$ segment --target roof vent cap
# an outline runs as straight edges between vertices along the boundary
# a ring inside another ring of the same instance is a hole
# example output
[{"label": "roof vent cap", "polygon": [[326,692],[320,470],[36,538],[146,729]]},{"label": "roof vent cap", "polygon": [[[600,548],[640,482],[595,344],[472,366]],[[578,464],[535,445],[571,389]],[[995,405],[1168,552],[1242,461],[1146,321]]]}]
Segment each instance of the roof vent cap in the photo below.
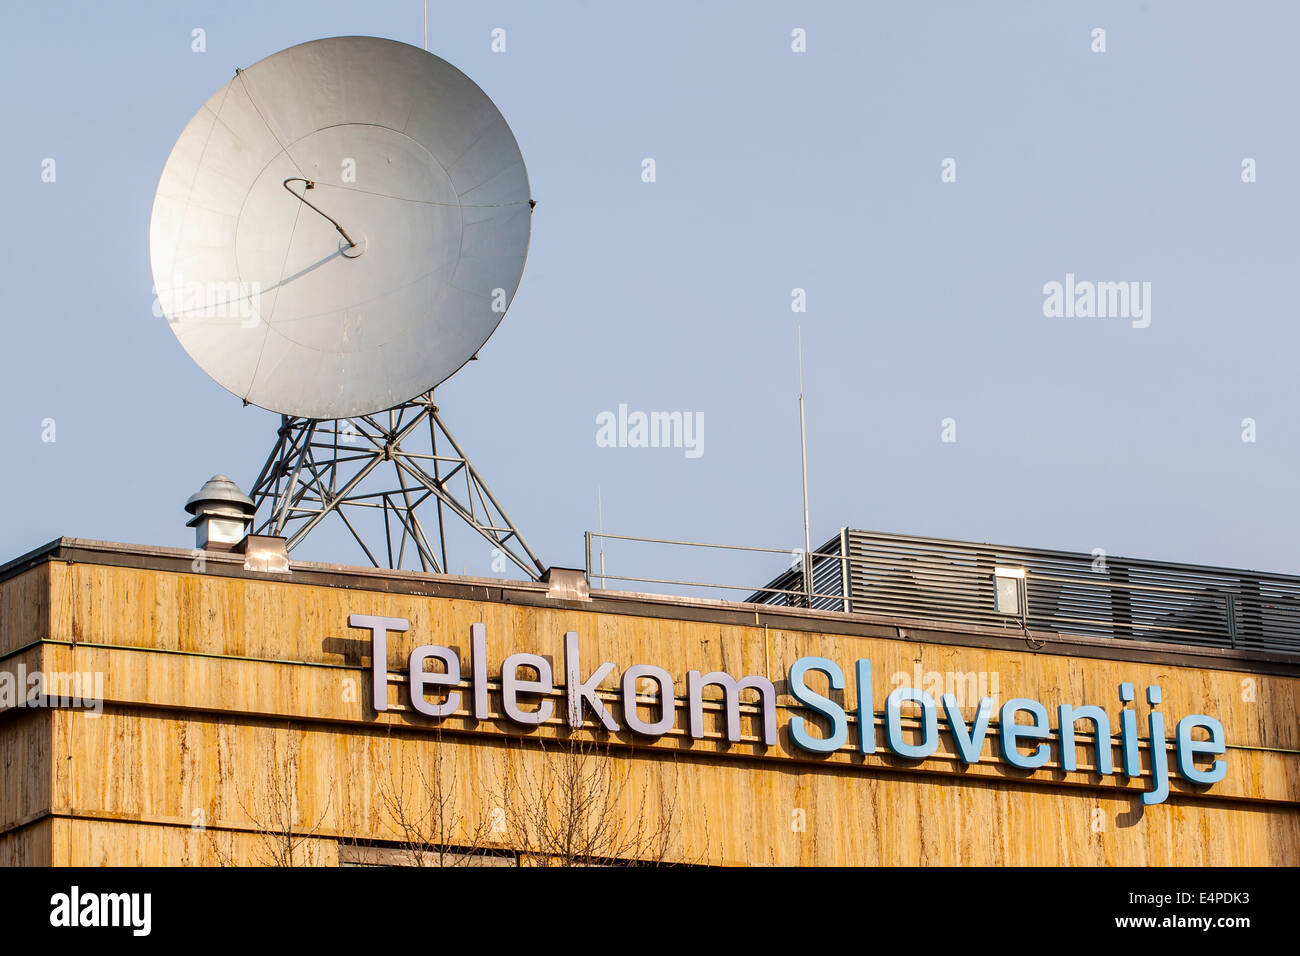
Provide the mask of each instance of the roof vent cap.
[{"label": "roof vent cap", "polygon": [[185,510],[193,516],[186,525],[196,529],[196,547],[201,550],[231,551],[251,530],[256,506],[229,477],[219,474],[209,479],[185,504]]}]

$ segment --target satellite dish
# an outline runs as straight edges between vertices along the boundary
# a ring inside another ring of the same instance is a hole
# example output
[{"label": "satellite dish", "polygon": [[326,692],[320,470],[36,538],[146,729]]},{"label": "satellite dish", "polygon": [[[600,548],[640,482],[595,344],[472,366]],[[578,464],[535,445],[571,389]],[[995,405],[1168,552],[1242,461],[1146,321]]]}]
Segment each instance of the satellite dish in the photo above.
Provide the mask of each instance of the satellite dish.
[{"label": "satellite dish", "polygon": [[284,537],[291,551],[330,515],[338,515],[372,564],[400,568],[410,554],[426,572],[448,568],[444,515],[460,519],[533,579],[545,568],[449,430],[434,400],[433,389],[476,355],[500,322],[518,286],[529,245],[532,205],[524,162],[510,128],[482,90],[450,64],[418,48],[382,38],[344,37],[310,41],[275,54],[236,75],[207,102],[184,130],[164,167],[153,208],[149,246],[158,301],[183,347],[208,375],[239,398],[284,415],[271,452],[250,493],[256,533]]},{"label": "satellite dish", "polygon": [[350,418],[392,408],[436,387],[476,354],[497,327],[517,288],[529,245],[531,204],[526,169],[514,136],[495,105],[473,81],[439,57],[398,41],[368,37],[338,37],[295,45],[239,72],[203,106],[181,134],[164,168],[153,207],[150,236],[152,270],[160,306],[186,352],[217,382],[247,402],[289,416],[318,420]]}]

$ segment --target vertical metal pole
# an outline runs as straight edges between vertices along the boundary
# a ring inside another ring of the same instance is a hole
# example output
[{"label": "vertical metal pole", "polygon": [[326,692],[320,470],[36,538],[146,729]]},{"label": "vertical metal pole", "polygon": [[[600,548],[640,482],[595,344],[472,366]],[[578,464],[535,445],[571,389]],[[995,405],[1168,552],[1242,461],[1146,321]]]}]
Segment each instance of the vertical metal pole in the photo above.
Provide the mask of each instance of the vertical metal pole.
[{"label": "vertical metal pole", "polygon": [[847,613],[851,611],[851,599],[850,595],[851,581],[851,576],[849,572],[847,535],[847,528],[843,526],[840,530],[841,588],[843,597],[842,610]]},{"label": "vertical metal pole", "polygon": [[812,580],[811,563],[810,520],[807,475],[806,436],[802,368],[801,326],[797,326],[797,342],[799,385],[799,411],[800,419],[803,498],[805,553],[805,590],[811,605]]},{"label": "vertical metal pole", "polygon": [[601,587],[603,590],[606,586],[605,577],[605,557],[603,548],[604,538],[603,515],[603,504],[600,487],[598,484],[598,528],[601,536],[600,541],[600,555],[599,553],[600,567]]}]

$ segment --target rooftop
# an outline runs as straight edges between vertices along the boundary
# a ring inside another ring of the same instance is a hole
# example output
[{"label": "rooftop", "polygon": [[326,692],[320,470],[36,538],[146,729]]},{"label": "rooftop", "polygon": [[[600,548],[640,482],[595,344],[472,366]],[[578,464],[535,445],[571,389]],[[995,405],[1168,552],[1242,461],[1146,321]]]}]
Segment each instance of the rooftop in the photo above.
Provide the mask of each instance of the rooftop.
[{"label": "rooftop", "polygon": [[[1255,607],[1235,599],[1244,594],[1274,594],[1274,577],[1237,574],[1238,591],[1165,587],[1146,583],[1151,573],[1176,566],[1107,559],[1108,571],[1096,579],[1067,577],[1068,562],[1058,574],[1048,574],[1046,561],[1035,561],[1025,577],[1029,613],[1023,619],[996,612],[992,570],[996,562],[1056,554],[977,545],[966,555],[956,543],[845,531],[812,556],[815,586],[811,601],[785,585],[803,583],[797,570],[782,575],[744,601],[576,587],[584,573],[560,571],[551,581],[519,581],[293,561],[286,573],[263,571],[239,553],[206,552],[203,574],[313,586],[552,607],[662,619],[777,628],[790,631],[894,639],[917,643],[1006,649],[1020,652],[1293,675],[1300,666],[1296,632],[1274,630],[1287,622],[1276,608]],[[125,544],[62,537],[0,566],[0,583],[50,562],[103,565],[182,574],[194,574],[192,549]],[[1203,612],[1213,606],[1214,595],[1232,598],[1233,613],[1255,629],[1233,641],[1213,630],[1228,623]],[[832,569],[848,568],[848,596],[825,593]],[[875,537],[894,542],[885,559],[871,556]],[[1129,625],[1115,615],[1129,594]],[[1163,612],[1152,603],[1158,595],[1173,595]],[[842,540],[849,543],[848,561],[836,550]],[[1093,612],[1074,610],[1091,596]],[[1128,585],[1113,584],[1122,580],[1120,568],[1128,568]],[[1198,569],[1208,582],[1217,569]]]}]

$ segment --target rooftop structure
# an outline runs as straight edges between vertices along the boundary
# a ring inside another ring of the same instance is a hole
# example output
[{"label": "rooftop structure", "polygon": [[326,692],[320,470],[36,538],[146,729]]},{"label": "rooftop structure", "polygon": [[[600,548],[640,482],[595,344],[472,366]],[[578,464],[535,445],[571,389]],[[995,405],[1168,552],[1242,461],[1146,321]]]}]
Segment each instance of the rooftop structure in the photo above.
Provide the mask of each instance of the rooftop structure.
[{"label": "rooftop structure", "polygon": [[790,569],[747,597],[747,601],[778,606],[798,606],[1034,631],[1300,655],[1300,577],[1088,553],[1048,550],[845,529],[813,552],[807,568]]}]

